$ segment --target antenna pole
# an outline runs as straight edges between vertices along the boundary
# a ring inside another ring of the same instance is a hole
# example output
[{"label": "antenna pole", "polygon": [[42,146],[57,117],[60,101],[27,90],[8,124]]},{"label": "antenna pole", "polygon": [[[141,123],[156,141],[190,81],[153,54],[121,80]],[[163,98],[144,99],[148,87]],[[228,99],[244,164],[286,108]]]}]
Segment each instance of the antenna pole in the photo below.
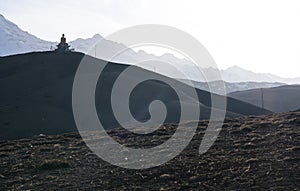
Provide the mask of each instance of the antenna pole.
[{"label": "antenna pole", "polygon": [[264,108],[264,101],[263,88],[261,88],[261,103],[263,110]]}]

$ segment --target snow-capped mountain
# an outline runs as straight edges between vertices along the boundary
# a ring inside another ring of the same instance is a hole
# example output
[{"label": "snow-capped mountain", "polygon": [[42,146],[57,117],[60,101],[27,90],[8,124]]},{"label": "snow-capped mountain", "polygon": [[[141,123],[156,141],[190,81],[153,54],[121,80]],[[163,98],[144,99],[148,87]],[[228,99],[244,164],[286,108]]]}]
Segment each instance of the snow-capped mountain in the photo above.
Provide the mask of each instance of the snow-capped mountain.
[{"label": "snow-capped mountain", "polygon": [[84,39],[80,38],[79,38],[73,41],[71,41],[70,40],[69,45],[73,48],[77,47],[76,48],[75,50],[80,52],[84,52],[84,53],[88,52],[90,48],[94,46],[97,42],[103,39],[102,35],[96,34],[91,38]]},{"label": "snow-capped mountain", "polygon": [[[70,46],[76,50],[99,58],[106,59],[103,55],[113,55],[113,53],[119,50],[128,49],[112,59],[112,61],[130,64],[134,64],[144,68],[173,78],[182,79],[187,78],[195,81],[202,82],[207,81],[209,76],[209,81],[217,81],[221,79],[217,78],[219,72],[225,82],[247,82],[251,81],[256,82],[277,82],[291,84],[300,83],[300,78],[284,78],[269,74],[260,74],[249,71],[236,66],[231,67],[225,70],[218,70],[214,68],[200,68],[187,59],[181,59],[176,57],[172,54],[166,54],[159,56],[153,55],[141,50],[135,51],[120,43],[104,39],[101,35],[97,34],[91,38],[85,39],[80,38],[69,42]],[[0,56],[4,56],[29,52],[38,51],[47,51],[55,49],[58,42],[51,42],[43,40],[22,30],[15,24],[6,19],[0,13]],[[172,65],[171,69],[168,64],[152,65],[148,65],[144,61],[147,60],[155,60],[171,64]],[[96,50],[91,50],[91,48],[97,43]],[[97,42],[101,41],[102,45],[98,47]]]},{"label": "snow-capped mountain", "polygon": [[[249,82],[251,81],[245,82],[229,82],[219,81],[215,81],[208,83],[206,82],[192,81],[194,87],[214,93],[221,94],[228,94],[232,92],[242,91],[252,89],[269,88],[283,86],[287,84],[275,82]],[[181,82],[187,83],[188,80],[180,79]],[[221,89],[219,89],[223,87],[224,88],[225,86],[226,91],[225,92]]]},{"label": "snow-capped mountain", "polygon": [[224,81],[231,82],[253,81],[258,82],[280,82],[290,84],[296,83],[300,83],[300,77],[296,78],[285,78],[277,76],[272,74],[266,73],[255,73],[251,71],[243,69],[243,68],[236,66],[234,66],[222,71],[221,72],[223,79],[227,79]]},{"label": "snow-capped mountain", "polygon": [[4,56],[9,55],[23,53],[35,51],[43,51],[50,50],[51,44],[51,42],[48,42],[44,40],[40,39],[33,35],[29,34],[29,33],[22,30],[16,25],[5,18],[0,13],[0,56]]}]

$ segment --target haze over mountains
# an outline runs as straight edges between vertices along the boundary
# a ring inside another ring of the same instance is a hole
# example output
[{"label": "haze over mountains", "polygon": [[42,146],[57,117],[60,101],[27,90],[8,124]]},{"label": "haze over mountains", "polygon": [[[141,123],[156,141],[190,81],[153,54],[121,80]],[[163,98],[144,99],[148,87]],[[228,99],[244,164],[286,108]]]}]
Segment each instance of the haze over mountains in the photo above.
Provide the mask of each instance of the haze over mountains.
[{"label": "haze over mountains", "polygon": [[[80,1],[65,0],[61,1],[6,1],[2,0],[0,11],[0,191],[67,190],[180,190],[300,190],[300,24],[300,2],[282,1],[192,1],[188,2],[172,1],[98,1],[94,0]],[[202,58],[199,64],[207,66],[212,63],[206,51],[195,44],[196,38],[203,42],[221,69],[197,67],[185,53],[197,53],[193,56]],[[148,42],[172,39],[176,48],[158,43],[129,45],[128,40],[138,42],[141,36]],[[173,27],[186,31],[196,37],[191,41],[180,35],[172,34]],[[126,37],[123,44],[113,36],[105,36],[113,31]],[[124,28],[139,23],[147,27],[142,30],[142,25],[133,27],[124,36]],[[156,23],[162,26],[155,29],[145,23]],[[17,24],[6,20],[2,13]],[[131,35],[132,29],[139,33]],[[179,52],[185,47],[188,52]],[[285,78],[268,73],[286,76]],[[174,26],[168,29],[165,25]],[[113,54],[118,57],[109,58]]]},{"label": "haze over mountains", "polygon": [[[6,19],[0,13],[0,56],[4,56],[17,54],[36,51],[47,51],[55,49],[58,42],[51,42],[41,39],[22,30],[15,24]],[[142,60],[148,59],[164,61],[172,64],[186,74],[186,77],[195,81],[206,81],[204,76],[199,76],[199,72],[195,70],[197,67],[187,59],[180,59],[171,54],[165,54],[160,56],[156,56],[152,54],[149,54],[144,51],[140,51],[136,52],[131,49],[129,49],[115,61],[129,64],[136,63]],[[283,78],[275,75],[255,73],[241,68],[237,66],[234,66],[220,71],[224,81],[229,82],[246,82],[250,81],[257,82],[277,82],[291,84],[300,83],[300,78]],[[87,39],[82,39],[80,38],[69,42],[72,48],[80,52],[87,53],[92,46],[100,40],[104,40],[105,45],[108,48],[104,51],[112,51],[127,47],[119,43],[103,39],[101,35],[97,34],[92,37]],[[179,76],[175,76],[174,73],[168,69],[162,66],[156,69],[156,72],[174,78],[180,78]],[[215,68],[202,68],[205,74],[213,76],[218,72]],[[145,65],[144,69],[153,70],[153,68],[147,68]]]},{"label": "haze over mountains", "polygon": [[239,100],[244,101],[250,103],[259,107],[262,107],[262,105],[267,109],[274,112],[286,112],[295,111],[299,109],[300,107],[300,85],[291,85],[289,86],[283,86],[270,88],[258,89],[253,89],[242,91],[233,92],[228,94],[228,96],[235,98]]},{"label": "haze over mountains", "polygon": [[[77,52],[65,54],[61,54],[50,52],[15,55],[23,53],[48,51],[55,48],[57,42],[49,42],[38,38],[22,30],[16,25],[0,15],[0,56],[5,56],[0,58],[0,85],[7,90],[0,94],[1,102],[0,107],[2,126],[0,138],[15,138],[42,133],[58,133],[76,130],[72,114],[71,101],[71,90],[74,74],[83,54]],[[248,91],[249,89],[266,88],[272,88],[289,84],[300,82],[300,78],[291,79],[283,78],[270,74],[259,74],[245,70],[236,65],[225,70],[220,71],[225,83],[226,92],[232,97],[237,99],[228,98],[227,116],[266,114],[270,111],[277,112],[296,110],[300,108],[298,96],[300,91],[299,86],[292,86],[288,88],[282,88],[278,91],[266,90],[266,110],[261,109],[261,102],[258,90]],[[136,52],[130,48],[124,53],[113,61],[117,63],[133,64],[147,59],[163,61],[171,64],[187,75],[197,89],[201,105],[202,119],[206,119],[210,112],[210,93],[219,94],[217,88],[214,92],[209,88],[204,75],[200,76],[196,66],[186,59],[180,59],[171,54],[156,56],[141,50]],[[148,101],[152,99],[151,95],[160,99],[164,100],[171,109],[175,111],[178,104],[173,94],[168,93],[167,88],[164,84],[151,82],[145,84],[145,87],[137,91],[135,105],[132,109],[138,119],[143,120],[149,115],[144,98]],[[111,128],[119,125],[109,114],[108,100],[109,91],[117,74],[123,71],[129,65],[119,64],[110,64],[106,72],[106,80],[103,93],[98,97],[102,105],[107,105],[101,109],[105,112],[106,126]],[[122,44],[104,39],[101,35],[97,34],[87,40],[79,38],[68,43],[79,52],[88,53],[90,48],[101,39],[106,48],[99,50],[108,52],[128,48]],[[139,73],[156,71],[157,75],[162,74],[167,77],[175,78],[184,83],[179,85],[184,87],[187,80],[175,75],[168,67],[160,66],[155,69],[142,66],[147,71],[137,67]],[[213,68],[201,68],[206,75],[214,76],[218,71]],[[167,118],[167,122],[175,122],[178,116],[176,112],[171,112]],[[287,100],[283,101],[281,99],[285,93],[293,94]],[[220,81],[211,81],[210,86],[219,87]],[[186,103],[193,107],[194,101],[186,100]],[[19,127],[20,134],[14,135],[14,131]],[[97,52],[93,52],[89,55],[97,58]],[[20,128],[24,125],[30,128],[30,130]],[[292,90],[286,93],[285,89]],[[97,62],[102,63],[101,58]],[[152,91],[150,95],[146,93]],[[18,120],[14,121],[15,116]]]},{"label": "haze over mountains", "polygon": [[[276,82],[255,82],[251,81],[245,82],[229,82],[219,81],[215,81],[208,83],[207,82],[191,81],[194,87],[203,90],[218,94],[221,92],[222,95],[227,95],[230,93],[240,91],[238,92],[252,89],[265,88],[269,88],[283,86],[287,84]],[[187,83],[191,80],[184,79],[180,79],[181,82],[188,84],[190,83]],[[225,92],[222,92],[221,87],[222,89],[223,83],[225,87]]]}]

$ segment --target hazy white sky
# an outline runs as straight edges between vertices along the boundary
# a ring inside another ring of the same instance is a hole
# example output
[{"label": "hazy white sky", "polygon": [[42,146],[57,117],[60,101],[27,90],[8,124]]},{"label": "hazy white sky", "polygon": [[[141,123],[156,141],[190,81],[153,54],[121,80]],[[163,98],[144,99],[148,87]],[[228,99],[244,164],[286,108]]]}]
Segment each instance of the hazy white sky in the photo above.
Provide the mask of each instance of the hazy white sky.
[{"label": "hazy white sky", "polygon": [[140,24],[164,24],[179,28],[194,36],[207,48],[214,58],[218,66],[223,69],[235,65],[257,72],[264,72],[276,74],[285,77],[293,77],[300,76],[300,0],[294,0],[217,0],[209,0],[205,1],[195,0],[100,0],[86,0],[82,1],[70,0],[53,0],[49,1],[29,0],[0,0],[0,13],[23,29],[45,40],[58,41],[62,32],[67,35],[68,40],[73,40],[77,38],[88,38],[98,33],[104,36],[124,27]]}]

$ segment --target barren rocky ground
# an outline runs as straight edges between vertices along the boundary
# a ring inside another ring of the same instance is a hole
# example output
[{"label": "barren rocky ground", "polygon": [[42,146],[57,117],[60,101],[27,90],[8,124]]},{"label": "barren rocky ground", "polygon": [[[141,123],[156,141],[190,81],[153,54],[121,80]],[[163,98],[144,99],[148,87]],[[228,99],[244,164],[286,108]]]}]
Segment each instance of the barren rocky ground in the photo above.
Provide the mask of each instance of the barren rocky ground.
[{"label": "barren rocky ground", "polygon": [[[293,112],[254,117],[227,118],[217,140],[207,153],[199,155],[198,150],[205,128],[207,121],[200,121],[197,132],[189,145],[181,154],[162,166],[144,170],[130,170],[114,166],[104,161],[91,152],[82,140],[79,134],[75,133],[56,135],[37,136],[29,139],[23,139],[0,142],[0,190],[253,190],[298,190],[300,186],[300,112]],[[137,146],[144,143],[158,144],[169,137],[176,125],[170,124],[159,129],[156,134],[142,137],[137,141],[135,135],[126,133],[121,129],[116,129],[109,132],[111,136],[128,146]]]}]

